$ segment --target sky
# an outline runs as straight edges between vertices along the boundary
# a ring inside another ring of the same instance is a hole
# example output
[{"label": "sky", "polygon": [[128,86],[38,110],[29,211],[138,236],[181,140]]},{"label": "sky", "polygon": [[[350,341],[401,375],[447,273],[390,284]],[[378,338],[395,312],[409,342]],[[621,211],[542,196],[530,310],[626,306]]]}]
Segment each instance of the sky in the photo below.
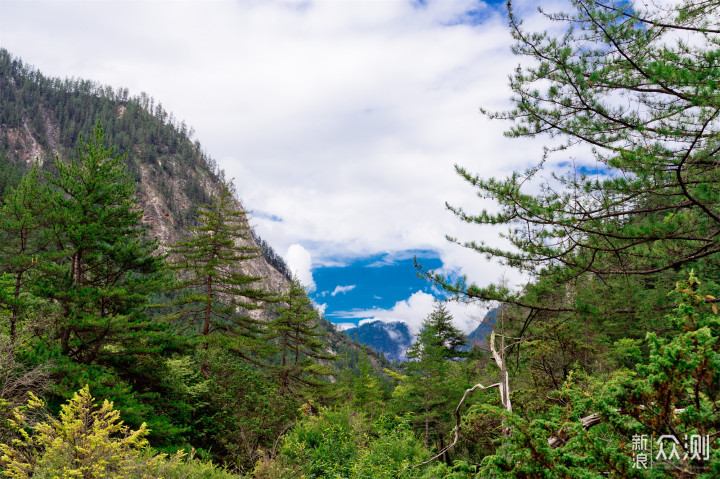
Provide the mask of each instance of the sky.
[{"label": "sky", "polygon": [[[407,322],[412,332],[417,332],[440,292],[415,274],[413,256],[428,267],[484,285],[504,277],[520,283],[520,276],[481,256],[446,240],[446,235],[502,246],[501,229],[464,224],[446,209],[445,202],[475,212],[494,207],[454,172],[456,163],[483,177],[501,177],[536,164],[542,153],[543,141],[510,139],[502,135],[509,124],[485,118],[478,109],[501,110],[511,107],[508,78],[520,60],[512,55],[504,3],[467,0],[396,0],[78,1],[0,0],[0,45],[49,76],[85,78],[118,88],[125,87],[134,95],[145,92],[194,129],[196,138],[233,180],[257,232],[289,263],[327,318],[342,326],[375,320]],[[451,304],[456,326],[471,332],[488,306],[479,304]],[[516,7],[532,26],[537,17],[536,1],[518,1]]]}]

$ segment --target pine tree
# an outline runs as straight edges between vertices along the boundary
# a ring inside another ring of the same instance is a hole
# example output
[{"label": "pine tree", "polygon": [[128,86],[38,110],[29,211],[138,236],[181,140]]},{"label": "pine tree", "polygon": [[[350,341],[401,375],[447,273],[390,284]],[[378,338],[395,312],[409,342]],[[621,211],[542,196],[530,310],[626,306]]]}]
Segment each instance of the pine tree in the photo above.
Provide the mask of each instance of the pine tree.
[{"label": "pine tree", "polygon": [[[458,166],[458,173],[478,190],[478,195],[495,200],[499,207],[475,214],[452,206],[451,210],[467,223],[508,226],[506,236],[513,247],[495,247],[479,241],[462,242],[464,246],[525,272],[556,277],[556,285],[587,275],[606,280],[623,276],[647,277],[668,271],[673,272],[705,261],[717,273],[716,257],[720,251],[720,199],[718,159],[720,126],[718,85],[720,73],[717,62],[718,35],[717,4],[688,0],[669,7],[621,1],[573,0],[570,12],[545,15],[554,28],[547,32],[528,31],[508,1],[511,32],[516,42],[512,50],[524,60],[510,79],[514,109],[488,116],[514,122],[506,136],[555,138],[535,166],[504,179],[481,178]],[[526,305],[548,310],[577,310],[574,304],[558,306],[520,298],[497,286],[449,285],[446,278],[434,277],[449,289],[476,298]],[[550,154],[578,145],[584,147],[575,160],[562,162],[552,174],[542,174]]]},{"label": "pine tree", "polygon": [[51,193],[47,185],[43,183],[39,175],[39,166],[37,162],[17,186],[9,191],[0,208],[0,268],[5,273],[10,289],[0,289],[0,303],[9,310],[9,335],[11,343],[15,341],[17,327],[26,306],[26,302],[23,297],[28,291],[28,283],[32,274],[41,262],[45,262],[50,257],[48,249],[53,237],[49,234],[47,210],[51,202]]},{"label": "pine tree", "polygon": [[268,339],[276,343],[281,363],[277,369],[280,391],[298,394],[307,389],[316,389],[323,384],[317,380],[322,376],[330,373],[319,361],[335,359],[333,355],[324,352],[325,346],[321,339],[325,334],[318,330],[319,314],[314,308],[303,287],[296,278],[291,283],[289,291],[281,297],[279,306],[276,310],[277,316],[268,325]]},{"label": "pine tree", "polygon": [[173,268],[179,276],[179,282],[176,288],[181,290],[181,297],[173,303],[180,309],[169,318],[186,328],[197,328],[197,334],[207,349],[210,341],[221,342],[247,358],[252,349],[261,346],[256,340],[262,329],[261,322],[251,313],[264,307],[264,302],[275,300],[274,296],[257,285],[264,278],[243,273],[241,269],[242,264],[261,255],[259,249],[249,245],[250,231],[244,211],[238,207],[234,199],[232,185],[224,183],[213,203],[199,206],[195,226],[190,227],[192,237],[170,246],[170,254]]},{"label": "pine tree", "polygon": [[416,342],[407,350],[408,362],[403,366],[406,374],[405,393],[417,417],[416,425],[422,427],[426,446],[430,446],[435,440],[439,441],[439,449],[444,447],[443,440],[444,434],[450,430],[449,422],[452,409],[451,404],[456,402],[461,395],[462,388],[458,366],[453,360],[464,357],[465,353],[461,349],[465,344],[465,335],[452,325],[452,317],[442,303],[438,303],[423,323],[420,331],[416,336]]},{"label": "pine tree", "polygon": [[82,142],[77,157],[67,163],[56,160],[57,176],[49,178],[49,183],[56,191],[48,213],[51,232],[58,253],[57,259],[39,264],[41,272],[35,284],[37,294],[54,301],[61,307],[61,314],[57,317],[56,332],[62,354],[76,361],[89,364],[106,355],[117,356],[119,347],[131,350],[154,349],[151,331],[163,329],[147,318],[144,311],[147,298],[159,289],[165,278],[162,259],[154,254],[158,244],[145,238],[141,221],[142,213],[137,204],[133,180],[126,172],[122,157],[114,154],[114,149],[104,147],[104,131],[98,122],[89,142]]}]

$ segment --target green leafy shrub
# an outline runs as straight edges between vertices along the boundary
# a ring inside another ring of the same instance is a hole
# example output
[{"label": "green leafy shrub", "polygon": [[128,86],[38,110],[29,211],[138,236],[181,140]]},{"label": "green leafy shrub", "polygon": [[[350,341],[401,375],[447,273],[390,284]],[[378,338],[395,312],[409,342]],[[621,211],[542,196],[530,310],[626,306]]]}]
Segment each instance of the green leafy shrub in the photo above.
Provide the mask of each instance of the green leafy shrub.
[{"label": "green leafy shrub", "polygon": [[277,457],[273,460],[261,460],[254,471],[255,477],[264,479],[287,478],[367,479],[400,478],[405,479],[421,477],[421,469],[412,469],[412,465],[418,463],[430,455],[413,434],[407,422],[396,417],[380,416],[372,423],[360,413],[347,409],[322,409],[318,415],[308,415],[290,431],[284,439]]},{"label": "green leafy shrub", "polygon": [[93,404],[93,399],[87,386],[74,394],[62,408],[58,418],[47,416],[44,421],[33,422],[29,420],[29,412],[44,409],[44,402],[31,393],[27,406],[13,408],[13,418],[8,421],[16,436],[7,444],[0,444],[0,464],[3,476],[16,479],[107,479],[114,478],[131,479],[135,478],[150,479],[157,478],[172,479],[231,478],[236,477],[209,463],[203,463],[180,452],[171,457],[154,454],[145,437],[149,433],[144,423],[136,430],[132,430],[123,424],[119,411],[113,409],[113,403],[106,400],[99,408]]},{"label": "green leafy shrub", "polygon": [[[597,379],[584,387],[571,375],[559,392],[558,398],[561,405],[530,419],[488,406],[484,409],[502,417],[511,432],[496,453],[483,459],[483,469],[478,477],[542,477],[565,478],[590,477],[639,478],[683,477],[716,478],[720,472],[720,451],[717,440],[720,430],[720,318],[715,297],[698,293],[700,283],[691,272],[689,280],[678,282],[673,295],[677,300],[677,307],[670,319],[676,333],[664,339],[653,333],[647,335],[649,354],[647,360],[638,360],[634,371],[620,370],[609,381],[602,383]],[[672,453],[658,454],[657,442],[673,437],[679,451],[674,459]],[[707,446],[701,455],[691,442],[693,438],[708,438]],[[582,423],[595,416],[597,424],[591,427]],[[647,453],[647,461],[637,462],[638,455]],[[647,448],[640,443],[644,435],[648,443]]]}]

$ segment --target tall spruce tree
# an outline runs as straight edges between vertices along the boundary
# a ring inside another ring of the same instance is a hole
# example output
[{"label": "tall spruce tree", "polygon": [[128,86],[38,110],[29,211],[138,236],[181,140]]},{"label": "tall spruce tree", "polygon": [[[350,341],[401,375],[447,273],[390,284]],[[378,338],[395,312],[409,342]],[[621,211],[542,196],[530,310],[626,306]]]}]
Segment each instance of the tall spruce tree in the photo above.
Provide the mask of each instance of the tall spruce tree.
[{"label": "tall spruce tree", "polygon": [[35,282],[36,293],[57,303],[62,311],[56,318],[56,336],[62,354],[78,362],[93,364],[103,356],[121,356],[133,351],[156,348],[151,331],[162,329],[146,317],[144,310],[148,296],[158,291],[165,278],[162,259],[155,254],[157,243],[146,239],[141,221],[142,211],[138,208],[133,180],[125,171],[124,158],[114,154],[114,149],[104,147],[104,131],[98,122],[89,142],[82,142],[77,157],[67,162],[56,160],[57,176],[49,177],[49,183],[56,191],[47,214],[57,253],[56,260],[39,263],[40,274]]},{"label": "tall spruce tree", "polygon": [[197,336],[207,349],[210,342],[221,342],[247,358],[251,350],[261,346],[257,339],[262,332],[262,322],[251,313],[264,307],[264,302],[275,300],[274,295],[257,285],[264,278],[243,273],[241,269],[242,263],[260,256],[260,250],[249,245],[250,230],[245,213],[235,202],[232,185],[225,182],[212,203],[198,207],[198,214],[195,219],[196,225],[190,227],[192,237],[170,246],[170,254],[173,268],[179,276],[178,288],[182,295],[173,303],[180,309],[169,317],[183,327],[195,329]]},{"label": "tall spruce tree", "polygon": [[280,359],[280,364],[277,368],[280,389],[281,393],[301,394],[308,391],[322,387],[321,376],[329,374],[329,370],[321,365],[318,361],[335,359],[333,355],[324,352],[325,346],[321,339],[325,334],[318,330],[319,314],[314,308],[303,287],[298,280],[294,279],[291,284],[289,291],[281,297],[279,305],[276,310],[277,315],[268,325],[268,339],[275,342]]},{"label": "tall spruce tree", "polygon": [[17,332],[17,327],[27,305],[24,296],[28,294],[28,285],[33,273],[39,265],[50,258],[49,250],[53,237],[50,233],[48,211],[51,205],[51,192],[47,184],[42,181],[39,172],[38,163],[23,177],[18,185],[7,193],[0,208],[0,269],[5,275],[10,287],[0,289],[0,303],[9,310],[9,340],[14,343]]},{"label": "tall spruce tree", "polygon": [[452,317],[442,303],[438,303],[422,324],[422,328],[416,336],[416,341],[407,351],[408,362],[403,365],[406,376],[404,387],[404,393],[415,415],[415,426],[421,429],[428,447],[436,443],[440,449],[444,449],[444,435],[449,432],[452,404],[457,402],[463,388],[459,369],[454,361],[466,355],[461,349],[466,343],[466,336],[452,325]]}]

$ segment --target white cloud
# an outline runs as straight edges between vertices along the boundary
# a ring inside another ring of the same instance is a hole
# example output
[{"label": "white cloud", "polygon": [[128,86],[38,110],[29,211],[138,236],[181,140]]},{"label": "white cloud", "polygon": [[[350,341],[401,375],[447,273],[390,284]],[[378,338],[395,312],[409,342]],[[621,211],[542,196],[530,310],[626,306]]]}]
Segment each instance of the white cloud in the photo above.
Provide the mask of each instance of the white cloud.
[{"label": "white cloud", "polygon": [[314,301],[313,300],[313,305],[318,312],[322,315],[324,315],[327,305],[326,303],[318,303]]},{"label": "white cloud", "polygon": [[391,328],[385,327],[386,332],[387,332],[390,339],[394,341],[398,341],[401,337],[399,332]]},{"label": "white cloud", "polygon": [[312,275],[312,255],[304,248],[298,244],[291,244],[288,248],[284,258],[290,270],[297,278],[304,287],[309,291],[313,291],[317,288]]},{"label": "white cloud", "polygon": [[[340,316],[348,318],[362,318],[358,324],[363,324],[375,321],[392,322],[401,321],[407,324],[411,334],[415,335],[420,331],[422,323],[435,307],[435,300],[433,296],[420,290],[410,296],[407,300],[399,301],[390,309],[359,310],[348,312],[336,313]],[[468,333],[477,327],[487,311],[486,307],[476,304],[465,304],[454,302],[448,302],[445,307],[453,317],[453,324],[463,332]]]},{"label": "white cloud", "polygon": [[338,285],[330,295],[334,297],[338,294],[344,294],[352,290],[357,286],[355,285],[350,285],[342,286]]},{"label": "white cloud", "polygon": [[355,328],[357,325],[353,323],[334,323],[337,330],[340,331],[344,331],[350,329]]},{"label": "white cloud", "polygon": [[[496,231],[462,223],[444,209],[445,200],[475,212],[489,205],[453,172],[456,162],[484,176],[501,175],[535,162],[542,152],[540,142],[506,139],[501,133],[508,125],[487,120],[478,113],[479,106],[500,110],[509,106],[507,79],[518,61],[510,54],[511,39],[503,13],[475,0],[397,1],[353,2],[315,1],[198,1],[154,2],[18,1],[0,1],[0,26],[3,47],[49,75],[88,78],[117,87],[127,87],[135,94],[145,91],[197,131],[195,136],[233,179],[247,208],[256,212],[257,231],[278,251],[288,250],[287,261],[309,287],[314,288],[310,266],[340,264],[349,257],[414,249],[438,250],[446,268],[455,269],[482,283],[497,279],[502,270],[477,255],[446,242],[445,233],[469,240],[494,240]],[[460,21],[469,10],[478,11],[482,22],[464,24]],[[522,10],[535,10],[535,1],[519,1]]]}]

